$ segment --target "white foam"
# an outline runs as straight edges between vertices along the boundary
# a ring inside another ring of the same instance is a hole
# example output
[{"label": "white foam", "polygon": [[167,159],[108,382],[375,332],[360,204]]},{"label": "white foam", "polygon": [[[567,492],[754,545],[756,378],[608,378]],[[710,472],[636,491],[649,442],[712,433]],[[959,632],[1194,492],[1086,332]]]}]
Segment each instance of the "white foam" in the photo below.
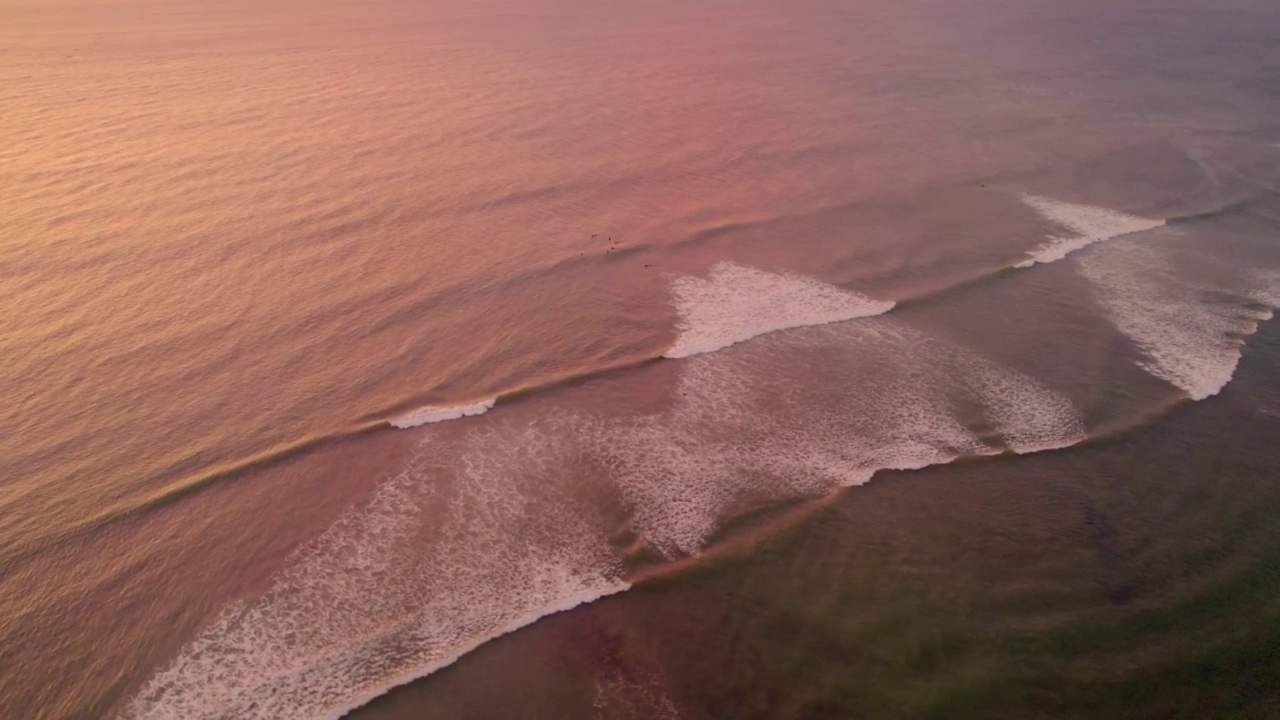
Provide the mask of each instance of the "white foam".
[{"label": "white foam", "polygon": [[646,541],[669,559],[696,554],[728,517],[756,505],[823,494],[836,487],[862,484],[882,469],[908,470],[949,462],[960,456],[998,453],[1002,448],[982,440],[956,416],[955,401],[962,396],[982,407],[1010,450],[1027,452],[1069,445],[1085,437],[1079,415],[1070,402],[1028,377],[960,347],[926,337],[885,317],[830,326],[765,337],[729,351],[692,358],[683,369],[672,411],[600,429],[593,433],[610,457],[610,467]]},{"label": "white foam", "polygon": [[715,351],[763,334],[784,329],[828,323],[881,314],[893,308],[894,302],[878,300],[813,279],[789,274],[772,273],[724,261],[714,264],[707,279],[690,276],[679,277],[672,285],[679,317],[677,342],[664,355],[669,358],[679,358]]},{"label": "white foam", "polygon": [[446,406],[426,406],[417,409],[408,414],[390,421],[391,425],[397,428],[405,429],[433,423],[483,414],[496,405],[497,398],[491,398],[480,402],[468,405]]},{"label": "white foam", "polygon": [[[618,498],[632,515],[635,532],[649,547],[670,558],[698,554],[727,519],[749,507],[812,496],[867,481],[879,470],[920,468],[964,456],[998,453],[1003,447],[979,438],[956,414],[959,398],[979,407],[1010,449],[1023,452],[1070,444],[1084,435],[1072,404],[1030,378],[955,345],[930,338],[887,317],[769,335],[728,352],[693,357],[683,367],[672,408],[651,416],[586,417],[562,409],[521,427],[500,419],[478,425],[460,440],[427,446],[406,469],[292,560],[263,597],[229,608],[135,696],[120,716],[126,720],[335,719],[393,687],[436,671],[482,643],[547,615],[627,588],[612,525],[592,497]],[[659,695],[617,698],[622,686],[611,688],[612,704],[644,701],[675,712]]]},{"label": "white foam", "polygon": [[1004,444],[1018,455],[1068,447],[1085,439],[1086,433],[1080,413],[1067,398],[1047,388],[1027,375],[1010,370],[972,353],[963,353],[954,362],[964,365],[966,385],[977,398],[995,427],[1001,431]]},{"label": "white foam", "polygon": [[1206,279],[1179,270],[1162,249],[1130,242],[1108,245],[1104,251],[1079,257],[1080,273],[1093,283],[1095,296],[1117,328],[1134,342],[1144,355],[1139,364],[1154,375],[1183,390],[1191,399],[1200,400],[1216,394],[1231,380],[1241,355],[1241,337],[1257,332],[1257,323],[1270,318],[1271,311],[1215,300],[1209,293],[1227,293],[1260,303],[1277,300],[1273,284],[1260,272],[1241,274],[1231,286],[1215,287]]},{"label": "white foam", "polygon": [[1025,193],[1021,199],[1045,218],[1071,231],[1074,234],[1051,237],[1049,242],[1030,252],[1030,258],[1014,266],[1020,268],[1026,268],[1038,263],[1048,263],[1063,259],[1069,254],[1091,244],[1129,234],[1151,230],[1165,225],[1167,221],[1136,216],[1101,207],[1070,203]]},{"label": "white foam", "polygon": [[[549,614],[628,588],[614,536],[618,504],[626,508],[640,541],[667,558],[698,554],[727,519],[752,507],[823,494],[837,487],[860,484],[884,469],[913,469],[1008,449],[1025,452],[1070,444],[1084,435],[1072,404],[1025,375],[964,349],[881,317],[772,334],[724,352],[699,355],[683,363],[672,406],[659,414],[586,417],[560,407],[523,426],[489,415],[459,440],[429,445],[362,508],[349,514],[287,565],[264,596],[229,608],[147,683],[121,714],[125,720],[334,719],[398,685],[431,673],[485,642]],[[599,702],[675,711],[660,695],[616,685]],[[955,408],[975,406],[1003,441],[978,438]]]},{"label": "white foam", "polygon": [[392,688],[440,669],[489,639],[525,626],[539,618],[627,588],[606,531],[574,504],[559,476],[568,461],[534,427],[522,431],[478,433],[460,447],[435,447],[430,456],[446,456],[450,468],[432,467],[425,452],[398,476],[381,487],[369,504],[343,518],[317,542],[298,554],[262,598],[228,608],[165,669],[156,674],[124,709],[120,718],[164,720],[313,720],[337,718]]}]

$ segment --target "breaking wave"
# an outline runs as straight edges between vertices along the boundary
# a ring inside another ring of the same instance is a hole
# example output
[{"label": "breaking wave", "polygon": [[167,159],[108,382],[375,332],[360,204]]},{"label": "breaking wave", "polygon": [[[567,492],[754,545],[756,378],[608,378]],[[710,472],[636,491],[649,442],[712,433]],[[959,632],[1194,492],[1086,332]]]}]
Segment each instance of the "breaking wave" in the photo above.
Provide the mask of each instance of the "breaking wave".
[{"label": "breaking wave", "polygon": [[[918,468],[966,456],[1039,450],[1074,443],[1086,434],[1073,403],[1027,376],[884,317],[770,335],[726,351],[689,358],[672,390],[672,406],[657,414],[599,416],[561,407],[523,425],[496,418],[447,443],[426,439],[417,458],[361,507],[296,556],[263,597],[228,609],[135,697],[121,717],[130,719],[335,718],[399,684],[431,673],[485,642],[543,616],[629,587],[629,558],[639,546],[668,561],[699,554],[725,521],[762,504],[822,495],[836,488],[864,483],[878,470]],[[975,406],[996,434],[974,431],[956,408]],[[631,549],[618,542],[616,507],[626,509]]]},{"label": "breaking wave", "polygon": [[[1116,328],[1131,340],[1144,355],[1138,364],[1152,374],[1183,390],[1194,401],[1216,395],[1231,380],[1241,356],[1243,338],[1256,332],[1258,323],[1270,319],[1279,300],[1280,280],[1260,270],[1237,274],[1228,282],[1215,283],[1179,267],[1168,254],[1146,243],[1126,242],[1109,245],[1104,252],[1080,256],[1078,262],[1081,274],[1091,281],[1096,299]],[[1214,262],[1209,256],[1193,259],[1197,269]],[[1214,297],[1224,295],[1234,296],[1238,301],[1226,302]]]},{"label": "breaking wave", "polygon": [[1071,231],[1073,234],[1051,237],[1048,242],[1031,251],[1028,259],[1014,266],[1020,268],[1026,268],[1038,263],[1048,263],[1063,259],[1069,254],[1095,243],[1134,233],[1151,230],[1165,225],[1167,221],[1139,217],[1100,207],[1070,203],[1025,193],[1021,200],[1046,219]]},{"label": "breaking wave", "polygon": [[[435,448],[426,447],[398,476],[381,486],[366,506],[345,516],[317,541],[296,555],[262,598],[227,609],[129,704],[121,718],[273,720],[287,718],[330,719],[339,717],[394,687],[443,668],[489,639],[516,630],[544,616],[628,588],[605,532],[578,513],[556,479],[554,450],[533,428],[522,433],[472,437],[461,453],[449,456],[459,467],[442,468],[430,459]],[[545,521],[548,532],[530,526]],[[519,478],[506,477],[518,467]],[[510,479],[524,481],[504,488]]]},{"label": "breaking wave", "polygon": [[[662,411],[640,412],[627,407],[589,413],[550,394],[536,419],[519,421],[497,413],[478,419],[456,440],[439,440],[429,433],[403,471],[291,560],[265,595],[227,609],[129,702],[120,717],[128,720],[335,719],[395,686],[429,674],[485,642],[542,617],[628,588],[641,556],[660,563],[696,556],[709,546],[727,521],[756,509],[864,483],[879,471],[923,468],[959,458],[1065,448],[1089,436],[1074,400],[972,348],[934,336],[886,313],[894,305],[798,276],[774,274],[726,262],[715,265],[708,278],[679,278],[672,287],[680,314],[680,336],[666,357],[683,357]],[[1135,343],[1143,367],[1200,400],[1220,390],[1234,371],[1240,340],[1271,312],[1256,306],[1210,301],[1163,249],[1139,242],[1147,236],[1100,245],[1075,257],[1109,321]],[[1153,221],[1037,198],[1027,202],[1074,231],[1095,236],[1151,229]],[[425,408],[392,422],[399,428],[484,412],[494,405],[490,400],[476,405]],[[1256,270],[1235,283],[1257,305],[1276,304],[1276,278]]]},{"label": "breaking wave", "polygon": [[715,351],[769,332],[798,327],[822,324],[881,314],[893,308],[894,302],[878,300],[813,279],[789,274],[771,273],[725,261],[714,264],[707,279],[690,276],[679,277],[671,286],[679,314],[679,338],[663,357],[678,358]]}]

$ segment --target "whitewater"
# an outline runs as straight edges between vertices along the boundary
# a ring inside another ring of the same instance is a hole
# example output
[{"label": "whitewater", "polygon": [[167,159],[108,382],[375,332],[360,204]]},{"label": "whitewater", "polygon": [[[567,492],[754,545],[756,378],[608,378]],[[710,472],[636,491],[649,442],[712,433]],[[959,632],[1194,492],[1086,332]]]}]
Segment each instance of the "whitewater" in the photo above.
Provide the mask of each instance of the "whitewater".
[{"label": "whitewater", "polygon": [[[491,413],[489,421],[448,442],[425,436],[414,459],[367,502],[296,554],[265,595],[228,608],[144,687],[120,716],[123,720],[337,718],[393,687],[437,671],[481,644],[543,617],[629,588],[634,567],[627,551],[614,542],[610,518],[576,492],[574,477],[594,477],[629,510],[632,533],[666,562],[699,556],[726,521],[755,507],[822,495],[868,482],[879,471],[917,469],[962,458],[1063,449],[1090,436],[1081,410],[1070,398],[1016,369],[895,320],[893,303],[811,278],[720,261],[704,276],[678,276],[670,285],[680,333],[664,357],[682,362],[669,407],[649,415],[602,415],[562,408],[523,424]],[[1023,202],[1077,235],[1051,238],[1026,266],[1070,259],[1106,317],[1142,354],[1134,363],[1200,401],[1228,383],[1240,356],[1240,337],[1252,333],[1277,302],[1275,277],[1261,272],[1238,273],[1235,288],[1214,287],[1180,272],[1168,251],[1178,240],[1164,222],[1024,194]],[[424,407],[392,422],[398,429],[480,415],[495,405],[491,400],[469,405]],[[976,408],[991,430],[977,433],[959,412],[960,407]],[[1210,302],[1208,293],[1229,291],[1239,303]]]}]

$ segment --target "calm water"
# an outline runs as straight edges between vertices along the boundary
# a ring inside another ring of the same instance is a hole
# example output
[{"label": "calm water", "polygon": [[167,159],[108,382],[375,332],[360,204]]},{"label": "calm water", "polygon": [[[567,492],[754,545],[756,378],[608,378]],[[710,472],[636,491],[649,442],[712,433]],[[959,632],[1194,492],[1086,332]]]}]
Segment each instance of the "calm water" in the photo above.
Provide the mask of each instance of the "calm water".
[{"label": "calm water", "polygon": [[0,0],[0,350],[0,716],[20,718],[381,718],[1067,717],[1280,716],[1280,448],[1280,346],[1267,322],[1280,304],[1280,8],[1266,2],[704,2],[248,2]]}]

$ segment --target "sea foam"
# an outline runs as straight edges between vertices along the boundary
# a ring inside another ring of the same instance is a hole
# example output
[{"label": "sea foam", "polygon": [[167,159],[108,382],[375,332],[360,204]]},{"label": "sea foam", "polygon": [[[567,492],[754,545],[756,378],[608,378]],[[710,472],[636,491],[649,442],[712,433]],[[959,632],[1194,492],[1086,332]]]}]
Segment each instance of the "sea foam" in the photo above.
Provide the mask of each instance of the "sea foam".
[{"label": "sea foam", "polygon": [[[999,452],[1027,453],[1069,446],[1087,437],[1080,413],[1070,400],[1020,371],[882,314],[892,305],[811,280],[721,263],[706,281],[688,277],[675,281],[683,332],[671,356],[694,355],[681,364],[669,407],[655,414],[588,415],[563,406],[521,425],[490,416],[448,444],[426,438],[418,456],[373,496],[291,560],[264,595],[229,607],[141,689],[120,715],[129,720],[334,719],[394,687],[442,668],[486,641],[546,616],[630,587],[617,537],[617,508],[629,517],[634,536],[657,555],[674,560],[701,553],[727,520],[755,507],[825,494],[835,488],[865,483],[880,471],[914,469]],[[1230,284],[1245,303],[1217,302],[1174,263],[1165,250],[1128,237],[1079,254],[1078,266],[1112,321],[1143,352],[1142,366],[1199,399],[1215,393],[1229,380],[1239,358],[1239,336],[1253,331],[1280,299],[1280,277],[1258,270],[1243,272]],[[598,703],[651,708],[655,716],[675,716],[675,706],[657,690],[613,678]],[[484,412],[493,402],[423,409],[393,422],[398,428]]]},{"label": "sea foam", "polygon": [[1129,234],[1151,230],[1165,225],[1166,221],[1136,216],[1101,207],[1070,203],[1025,193],[1021,200],[1048,220],[1069,230],[1073,234],[1051,237],[1049,241],[1029,253],[1029,259],[1014,265],[1019,268],[1026,268],[1038,263],[1048,263],[1063,259],[1069,254],[1092,244]]},{"label": "sea foam", "polygon": [[[1080,415],[1070,401],[1027,376],[964,348],[902,325],[890,317],[877,317],[769,335],[723,352],[692,357],[683,368],[671,411],[596,428],[590,437],[598,443],[642,536],[660,553],[671,559],[697,554],[725,520],[750,507],[823,494],[837,487],[863,484],[880,470],[908,470],[1001,451],[1028,452],[1069,445],[1085,437]],[[960,401],[980,408],[1002,441],[980,438],[954,410]]]},{"label": "sea foam", "polygon": [[[450,442],[424,439],[420,454],[396,477],[290,561],[265,594],[229,608],[147,683],[122,713],[129,720],[244,718],[333,719],[397,685],[431,673],[483,643],[544,616],[630,587],[617,526],[619,513],[629,518],[631,535],[661,558],[678,559],[702,552],[728,520],[752,508],[825,494],[839,487],[862,484],[883,470],[908,470],[999,452],[1027,453],[1068,446],[1087,437],[1081,414],[1069,399],[1022,372],[889,316],[867,317],[889,305],[803,278],[774,275],[725,263],[707,280],[677,282],[694,324],[678,346],[694,356],[680,363],[669,406],[654,414],[635,414],[622,407],[595,414],[553,404],[536,419],[516,423],[491,414]],[[1215,392],[1229,377],[1240,352],[1223,333],[1247,331],[1267,311],[1207,305],[1161,253],[1129,239],[1082,252],[1079,265],[1117,326],[1144,351],[1144,366],[1199,398]],[[672,715],[676,707],[656,691],[621,698],[621,684],[599,700],[614,705],[642,704]],[[1275,298],[1274,278],[1253,273],[1256,303]],[[736,344],[743,338],[808,318],[814,324]],[[770,289],[759,303],[741,295],[750,287]],[[722,352],[696,353],[719,344]]]},{"label": "sea foam", "polygon": [[[425,438],[418,456],[359,507],[292,559],[264,595],[227,609],[136,695],[120,716],[129,720],[334,719],[395,686],[436,671],[484,642],[545,616],[629,587],[617,535],[615,507],[624,509],[637,538],[657,554],[672,559],[700,553],[726,520],[753,506],[824,494],[838,487],[860,484],[884,469],[910,469],[1008,450],[1026,452],[1069,444],[1084,436],[1079,416],[1070,402],[1030,378],[970,350],[904,326],[887,316],[778,332],[723,351],[694,357],[681,364],[672,407],[653,415],[589,415],[563,406],[520,425],[492,416],[448,443]],[[978,436],[954,410],[960,401],[983,412],[1001,440]]]},{"label": "sea foam", "polygon": [[[529,624],[539,618],[627,588],[606,531],[575,507],[571,492],[560,479],[568,460],[535,427],[472,433],[464,444],[446,447],[429,446],[396,477],[382,485],[368,504],[348,514],[316,541],[296,554],[262,597],[229,607],[164,669],[154,675],[119,716],[132,720],[328,720],[337,718],[394,687],[439,670],[486,641]],[[448,466],[434,462],[438,452]]]},{"label": "sea foam", "polygon": [[706,280],[692,275],[677,278],[671,287],[679,314],[677,342],[663,355],[669,358],[679,358],[715,351],[766,333],[790,328],[828,323],[881,314],[894,307],[894,302],[878,300],[813,279],[790,274],[773,273],[724,261],[713,265]]},{"label": "sea foam", "polygon": [[[1216,284],[1174,262],[1168,249],[1135,242],[1117,242],[1078,258],[1080,273],[1092,283],[1096,300],[1103,306],[1116,328],[1130,339],[1144,355],[1139,364],[1150,373],[1178,387],[1196,401],[1215,395],[1231,380],[1241,355],[1242,337],[1255,333],[1259,322],[1272,318],[1272,310],[1257,305],[1277,306],[1276,277],[1260,271],[1241,272],[1229,284]],[[1222,298],[1232,296],[1244,302],[1226,302]],[[1213,263],[1212,259],[1204,256],[1199,263]]]},{"label": "sea foam", "polygon": [[425,406],[390,421],[391,426],[403,429],[485,413],[496,404],[498,398],[491,398],[474,404],[450,406]]}]

